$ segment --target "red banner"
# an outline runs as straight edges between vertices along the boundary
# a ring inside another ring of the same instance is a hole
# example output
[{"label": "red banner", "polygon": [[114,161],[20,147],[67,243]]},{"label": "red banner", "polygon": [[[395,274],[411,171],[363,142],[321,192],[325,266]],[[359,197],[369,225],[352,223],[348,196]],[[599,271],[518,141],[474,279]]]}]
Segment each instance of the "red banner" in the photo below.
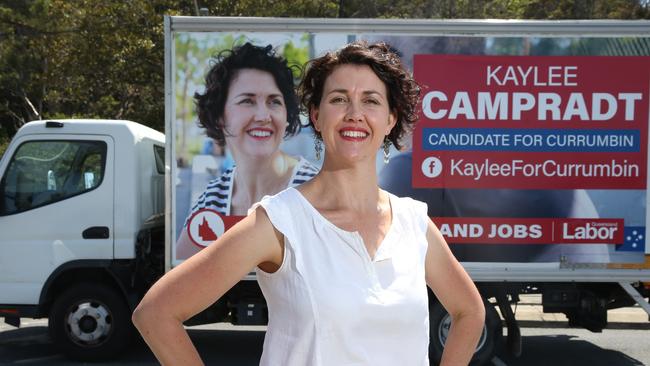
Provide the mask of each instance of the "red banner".
[{"label": "red banner", "polygon": [[414,61],[415,76],[423,86],[420,119],[414,132],[413,153],[413,186],[420,188],[481,188],[554,189],[592,188],[607,189],[646,189],[647,149],[649,111],[650,57],[565,57],[416,55]]},{"label": "red banner", "polygon": [[616,244],[622,244],[624,240],[624,219],[579,219],[557,218],[471,218],[437,217],[432,218],[447,241],[451,244],[591,244],[595,243]]}]

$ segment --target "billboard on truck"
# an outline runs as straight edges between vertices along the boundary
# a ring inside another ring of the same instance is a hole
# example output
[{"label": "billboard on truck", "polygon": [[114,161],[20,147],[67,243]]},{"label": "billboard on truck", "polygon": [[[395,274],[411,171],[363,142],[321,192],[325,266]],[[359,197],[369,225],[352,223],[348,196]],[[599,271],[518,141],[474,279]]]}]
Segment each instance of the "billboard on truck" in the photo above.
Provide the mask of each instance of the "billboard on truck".
[{"label": "billboard on truck", "polygon": [[[215,56],[248,42],[261,47],[269,45],[298,70],[310,59],[355,40],[385,41],[400,53],[421,86],[420,118],[413,133],[405,138],[403,151],[392,151],[390,161],[385,165],[381,151],[377,156],[377,170],[381,187],[399,196],[409,196],[428,203],[429,214],[445,236],[456,256],[463,262],[533,263],[545,267],[602,267],[626,265],[648,268],[646,230],[648,223],[648,137],[650,86],[650,34],[628,34],[616,27],[581,30],[582,36],[574,30],[543,28],[528,36],[517,36],[517,30],[464,30],[451,22],[437,28],[433,24],[404,21],[379,21],[326,23],[321,21],[269,19],[265,22],[208,18],[172,28],[168,54],[171,79],[167,125],[172,173],[169,192],[172,198],[170,232],[172,244],[181,238],[194,249],[187,251],[179,245],[171,245],[173,265],[209,244],[241,218],[241,210],[237,215],[229,203],[237,184],[232,146],[219,147],[198,124],[195,94],[205,92],[205,75],[215,62]],[[284,139],[278,148],[286,154],[319,168],[310,127],[304,127],[298,134]],[[205,201],[218,199],[222,209],[206,208]],[[298,71],[293,74],[295,84],[301,76]],[[301,115],[301,123],[306,126],[307,116]]]}]

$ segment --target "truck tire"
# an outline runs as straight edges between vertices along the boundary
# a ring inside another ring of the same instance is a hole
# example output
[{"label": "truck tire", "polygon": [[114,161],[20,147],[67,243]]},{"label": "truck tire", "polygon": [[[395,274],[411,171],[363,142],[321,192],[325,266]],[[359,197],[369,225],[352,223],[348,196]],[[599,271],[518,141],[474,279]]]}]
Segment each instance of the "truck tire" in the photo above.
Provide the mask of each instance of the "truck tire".
[{"label": "truck tire", "polygon": [[[493,358],[499,345],[502,341],[502,335],[503,333],[501,320],[493,305],[486,302],[485,307],[486,314],[485,325],[472,359],[469,365],[487,365]],[[430,330],[429,356],[431,365],[438,365],[441,359],[444,347],[451,324],[451,318],[445,309],[439,302],[434,300],[430,302],[429,310]]]},{"label": "truck tire", "polygon": [[49,317],[49,332],[52,339],[62,352],[69,358],[86,361],[104,360],[119,355],[130,343],[134,330],[130,320],[130,311],[122,296],[116,291],[111,288],[101,284],[82,283],[69,288],[57,297],[52,307]]}]

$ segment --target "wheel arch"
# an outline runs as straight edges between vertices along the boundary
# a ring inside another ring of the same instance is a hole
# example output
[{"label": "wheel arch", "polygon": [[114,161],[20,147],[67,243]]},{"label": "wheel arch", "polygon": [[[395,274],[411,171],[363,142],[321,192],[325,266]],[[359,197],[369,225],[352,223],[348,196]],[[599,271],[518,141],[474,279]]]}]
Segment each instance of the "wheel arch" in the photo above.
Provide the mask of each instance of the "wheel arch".
[{"label": "wheel arch", "polygon": [[69,262],[63,264],[50,274],[41,291],[39,302],[39,312],[43,315],[47,315],[58,294],[73,285],[79,283],[101,283],[110,287],[119,292],[131,308],[127,288],[123,282],[114,271],[111,270],[112,260],[77,260]]}]

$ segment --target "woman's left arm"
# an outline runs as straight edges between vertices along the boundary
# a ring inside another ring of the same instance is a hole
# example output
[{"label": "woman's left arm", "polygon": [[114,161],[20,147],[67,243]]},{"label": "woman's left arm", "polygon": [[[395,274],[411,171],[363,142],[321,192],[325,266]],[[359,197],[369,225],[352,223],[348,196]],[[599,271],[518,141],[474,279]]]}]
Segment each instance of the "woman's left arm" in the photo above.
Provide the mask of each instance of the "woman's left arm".
[{"label": "woman's left arm", "polygon": [[464,269],[456,259],[449,248],[443,236],[433,222],[429,221],[427,231],[428,250],[427,250],[425,266],[426,270],[426,282],[452,318],[452,325],[445,346],[440,365],[466,365],[470,362],[484,325],[485,311],[482,299],[475,285]]}]

